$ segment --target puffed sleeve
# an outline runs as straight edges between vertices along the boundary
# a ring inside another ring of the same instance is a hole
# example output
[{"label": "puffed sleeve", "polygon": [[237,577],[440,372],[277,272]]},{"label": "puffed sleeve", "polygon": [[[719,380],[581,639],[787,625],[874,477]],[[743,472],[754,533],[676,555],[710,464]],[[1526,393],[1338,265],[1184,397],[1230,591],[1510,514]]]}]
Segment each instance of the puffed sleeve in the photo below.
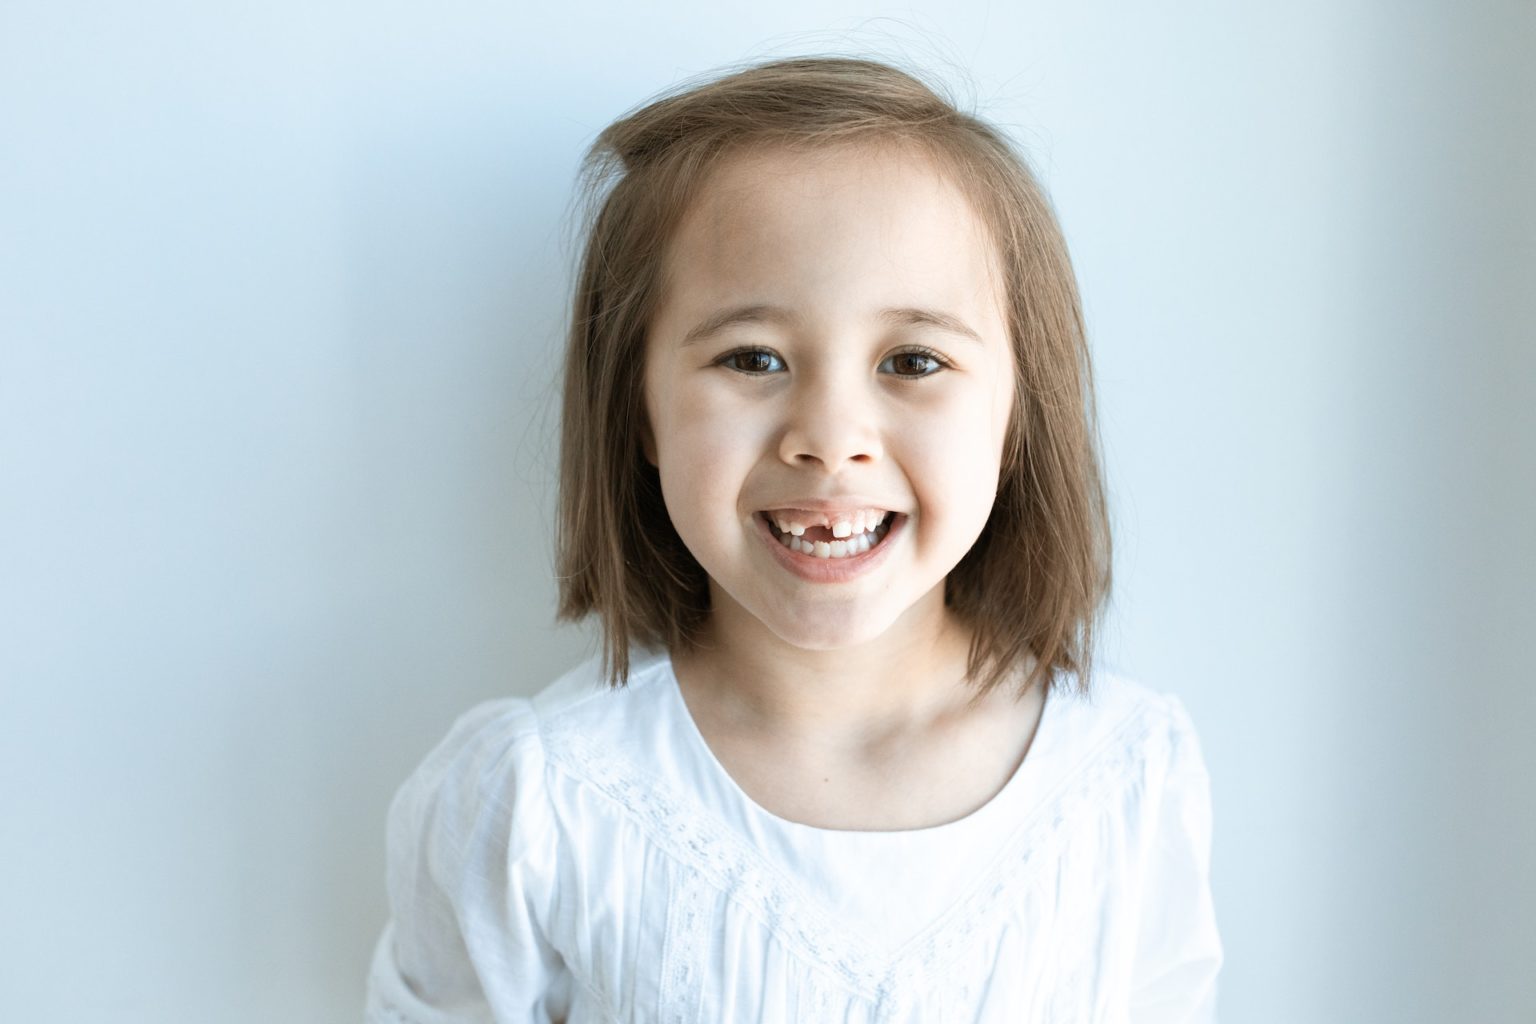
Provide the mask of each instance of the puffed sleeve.
[{"label": "puffed sleeve", "polygon": [[1170,735],[1168,767],[1160,793],[1144,869],[1137,952],[1132,978],[1129,1019],[1132,1024],[1216,1024],[1217,977],[1224,955],[1216,924],[1210,882],[1212,819],[1209,779],[1193,724],[1178,697],[1167,695]]},{"label": "puffed sleeve", "polygon": [[495,1021],[548,1022],[563,1020],[569,1008],[570,976],[543,932],[552,896],[556,834],[543,789],[543,763],[535,714],[528,700],[508,699],[484,703],[464,715],[398,791],[389,809],[387,828],[387,883],[391,917],[376,946],[368,979],[366,1019],[369,1024],[462,1024]]}]

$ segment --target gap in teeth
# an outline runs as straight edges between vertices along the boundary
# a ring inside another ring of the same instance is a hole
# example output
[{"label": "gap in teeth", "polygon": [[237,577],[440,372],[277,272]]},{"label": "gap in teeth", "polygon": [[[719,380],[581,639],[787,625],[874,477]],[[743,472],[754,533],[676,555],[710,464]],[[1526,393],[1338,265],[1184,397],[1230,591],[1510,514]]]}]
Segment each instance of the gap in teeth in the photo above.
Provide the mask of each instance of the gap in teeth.
[{"label": "gap in teeth", "polygon": [[[844,558],[861,554],[878,544],[889,531],[889,524],[894,514],[886,511],[871,528],[847,533],[846,539],[838,538],[831,541],[809,541],[802,539],[805,527],[799,524],[792,524],[793,528],[787,530],[784,525],[775,524],[777,539],[790,550],[816,558]],[[834,538],[838,532],[834,527]]]},{"label": "gap in teeth", "polygon": [[830,530],[834,539],[848,540],[857,534],[874,532],[877,527],[888,522],[893,513],[886,511],[860,510],[849,518],[832,522],[825,516],[820,516],[821,522],[805,523],[795,522],[783,517],[767,517],[779,533],[802,537],[809,527],[824,527]]}]

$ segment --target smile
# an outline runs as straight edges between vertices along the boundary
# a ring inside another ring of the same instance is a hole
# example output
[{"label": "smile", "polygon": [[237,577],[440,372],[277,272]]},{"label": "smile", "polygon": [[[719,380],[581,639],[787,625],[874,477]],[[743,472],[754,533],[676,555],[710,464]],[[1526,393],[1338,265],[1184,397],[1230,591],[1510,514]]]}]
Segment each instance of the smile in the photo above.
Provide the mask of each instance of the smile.
[{"label": "smile", "polygon": [[843,516],[834,521],[808,524],[792,515],[769,513],[762,514],[776,540],[791,551],[814,558],[827,559],[853,558],[863,554],[880,544],[889,531],[895,513],[876,510],[861,511],[852,517]]},{"label": "smile", "polygon": [[905,514],[871,508],[856,511],[842,510],[827,513],[786,508],[771,508],[753,515],[760,536],[776,562],[792,574],[809,583],[848,583],[874,573],[888,561],[908,518]]}]

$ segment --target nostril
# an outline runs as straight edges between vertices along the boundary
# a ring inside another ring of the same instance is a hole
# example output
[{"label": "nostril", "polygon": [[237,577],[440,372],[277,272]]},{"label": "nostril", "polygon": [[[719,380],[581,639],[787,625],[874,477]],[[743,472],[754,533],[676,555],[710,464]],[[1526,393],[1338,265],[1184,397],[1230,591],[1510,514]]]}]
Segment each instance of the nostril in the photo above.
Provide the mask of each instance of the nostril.
[{"label": "nostril", "polygon": [[856,396],[840,389],[832,388],[823,393],[818,391],[814,404],[796,407],[787,414],[777,439],[779,456],[785,463],[800,466],[818,464],[832,471],[848,463],[865,464],[878,462],[882,453],[882,435],[879,421]]}]

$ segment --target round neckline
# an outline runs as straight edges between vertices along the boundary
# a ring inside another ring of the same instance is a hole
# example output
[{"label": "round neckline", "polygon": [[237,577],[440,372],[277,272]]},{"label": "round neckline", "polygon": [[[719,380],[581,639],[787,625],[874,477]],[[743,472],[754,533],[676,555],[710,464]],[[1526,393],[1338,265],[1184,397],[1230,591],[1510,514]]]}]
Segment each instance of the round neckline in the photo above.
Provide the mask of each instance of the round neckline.
[{"label": "round neckline", "polygon": [[724,792],[758,822],[786,834],[826,842],[881,844],[901,844],[960,841],[970,833],[985,833],[998,820],[1017,823],[1020,816],[1008,813],[1030,794],[1040,791],[1033,783],[1042,770],[1041,765],[1056,730],[1055,725],[1064,697],[1047,684],[1042,711],[1026,752],[1004,785],[985,803],[958,819],[917,829],[889,830],[832,829],[794,821],[769,811],[748,794],[724,766],[706,740],[684,698],[671,657],[663,652],[660,659],[667,696],[696,755]]}]

